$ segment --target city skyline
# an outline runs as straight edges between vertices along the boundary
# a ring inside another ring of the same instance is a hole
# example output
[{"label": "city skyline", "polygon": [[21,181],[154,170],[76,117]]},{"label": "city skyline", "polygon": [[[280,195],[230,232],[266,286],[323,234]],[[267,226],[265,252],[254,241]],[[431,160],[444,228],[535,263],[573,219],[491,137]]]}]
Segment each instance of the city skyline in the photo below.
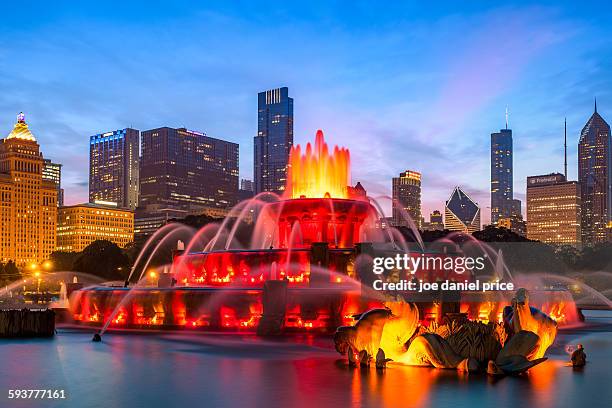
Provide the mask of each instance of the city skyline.
[{"label": "city skyline", "polygon": [[[563,117],[568,116],[568,179],[577,179],[577,144],[580,131],[592,111],[593,96],[598,98],[598,109],[605,119],[610,111],[609,81],[605,74],[610,46],[604,41],[606,30],[591,22],[605,19],[611,12],[605,7],[592,17],[589,6],[560,5],[469,9],[459,18],[451,5],[409,18],[410,9],[391,9],[371,22],[364,22],[356,29],[353,23],[368,12],[358,5],[348,13],[333,4],[314,14],[295,13],[295,9],[277,11],[286,17],[273,29],[259,31],[242,44],[243,36],[265,17],[256,10],[223,8],[205,10],[182,7],[162,11],[152,8],[142,16],[139,7],[113,5],[90,22],[94,26],[106,26],[103,36],[83,23],[57,30],[59,24],[88,11],[82,7],[47,9],[43,3],[34,10],[20,9],[30,17],[26,28],[8,20],[0,29],[6,42],[0,57],[0,70],[5,91],[0,100],[0,124],[5,133],[11,129],[15,112],[24,111],[48,158],[62,164],[67,205],[87,201],[87,136],[104,130],[130,127],[145,129],[166,126],[195,128],[241,145],[240,178],[253,179],[252,142],[257,130],[257,92],[287,85],[295,99],[295,144],[310,140],[318,128],[324,129],[330,143],[349,147],[354,164],[353,183],[361,181],[371,195],[391,195],[388,180],[408,167],[423,173],[423,213],[440,210],[454,185],[461,185],[481,206],[486,224],[489,210],[489,134],[503,127],[505,106],[509,106],[515,146],[515,197],[524,201],[526,176],[563,170]],[[286,58],[272,65],[258,48],[274,37]],[[149,19],[165,22],[166,33],[153,44],[143,38],[152,28]],[[87,73],[74,69],[94,57],[105,61]],[[152,65],[152,61],[172,56],[182,60],[182,65]],[[225,58],[228,52],[253,61],[243,67]],[[335,27],[333,34],[325,33],[316,17],[326,17]],[[209,27],[203,32],[187,23],[204,19]],[[307,49],[292,49],[292,45],[308,37]],[[223,47],[213,46],[214,32],[222,39]],[[138,48],[138,58],[125,58]],[[459,38],[446,45],[441,38]],[[452,171],[456,165],[464,169],[459,175]],[[555,68],[555,61],[564,61],[564,67]],[[151,94],[163,94],[164,98],[151,98]],[[183,24],[200,35],[182,29]],[[376,42],[377,47],[360,47]],[[199,53],[210,47],[205,57]],[[382,143],[369,144],[373,138]]]}]

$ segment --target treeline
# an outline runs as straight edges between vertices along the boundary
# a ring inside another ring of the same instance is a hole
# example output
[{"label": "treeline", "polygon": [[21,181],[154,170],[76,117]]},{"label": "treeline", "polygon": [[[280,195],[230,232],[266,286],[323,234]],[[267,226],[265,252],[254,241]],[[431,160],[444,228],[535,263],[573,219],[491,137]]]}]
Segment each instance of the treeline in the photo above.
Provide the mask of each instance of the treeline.
[{"label": "treeline", "polygon": [[107,280],[125,280],[128,276],[131,265],[135,258],[134,253],[137,250],[132,243],[125,248],[121,248],[114,243],[106,240],[98,240],[93,242],[80,252],[74,252],[56,251],[52,253],[49,258],[52,264],[52,271],[71,271],[87,273],[101,278]]},{"label": "treeline", "polygon": [[[536,241],[530,240],[505,228],[499,228],[492,226],[487,226],[482,230],[474,233],[473,237],[485,243],[497,253],[501,253],[505,263],[511,271],[556,273],[573,275],[579,272],[612,271],[612,243],[604,243],[580,248],[568,245],[551,245]],[[421,231],[421,236],[426,245],[439,241],[453,233],[448,230],[441,231]],[[409,228],[400,227],[399,230],[408,242],[416,242]],[[469,241],[469,237],[456,238],[462,246]]]}]

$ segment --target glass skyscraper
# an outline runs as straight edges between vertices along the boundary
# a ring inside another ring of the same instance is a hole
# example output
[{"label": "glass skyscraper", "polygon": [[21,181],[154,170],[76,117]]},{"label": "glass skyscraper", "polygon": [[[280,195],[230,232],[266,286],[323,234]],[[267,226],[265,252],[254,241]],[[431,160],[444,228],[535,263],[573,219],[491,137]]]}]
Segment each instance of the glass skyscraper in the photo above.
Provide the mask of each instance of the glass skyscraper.
[{"label": "glass skyscraper", "polygon": [[293,99],[288,96],[288,87],[284,87],[258,93],[258,132],[254,139],[254,182],[256,194],[265,191],[273,192],[280,194],[284,191],[286,182],[288,158],[293,142]]},{"label": "glass skyscraper", "polygon": [[234,143],[210,137],[203,133],[182,128],[163,127],[142,132],[142,154],[140,166],[140,200],[137,218],[144,214],[156,214],[163,210],[169,209],[185,211],[189,213],[200,213],[204,207],[229,208],[236,204],[238,197],[239,180],[238,175],[239,145]]},{"label": "glass skyscraper", "polygon": [[513,203],[513,151],[512,130],[507,128],[491,134],[491,223],[495,226],[500,218],[510,218],[513,214],[513,208],[516,204]]},{"label": "glass skyscraper", "polygon": [[611,149],[612,141],[610,131],[610,127],[597,111],[596,102],[594,112],[582,130],[578,147],[578,175],[581,191],[582,206],[581,211],[581,227],[583,244],[593,244],[609,240],[612,203],[612,178],[610,173],[612,168],[612,153]]},{"label": "glass skyscraper", "polygon": [[133,210],[138,206],[139,184],[139,130],[127,128],[90,136],[89,190],[89,202],[102,201],[116,203],[119,207]]}]

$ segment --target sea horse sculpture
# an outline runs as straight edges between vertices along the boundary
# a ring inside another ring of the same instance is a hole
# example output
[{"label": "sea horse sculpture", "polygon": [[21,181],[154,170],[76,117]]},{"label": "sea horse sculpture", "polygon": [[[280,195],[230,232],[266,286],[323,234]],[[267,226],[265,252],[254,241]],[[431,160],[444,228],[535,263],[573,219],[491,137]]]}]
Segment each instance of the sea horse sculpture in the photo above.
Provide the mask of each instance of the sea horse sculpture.
[{"label": "sea horse sculpture", "polygon": [[527,291],[521,288],[517,293],[511,310],[506,311],[507,321],[505,325],[494,323],[485,324],[480,322],[465,321],[452,321],[444,325],[425,327],[419,324],[417,307],[413,303],[397,302],[387,302],[386,308],[374,309],[354,317],[358,320],[354,326],[343,326],[338,328],[334,337],[336,350],[343,355],[348,354],[352,365],[369,360],[376,354],[377,365],[382,367],[388,361],[401,364],[456,369],[463,371],[472,372],[484,369],[491,375],[519,374],[544,361],[543,354],[554,339],[556,332],[554,321],[539,311],[529,309]]},{"label": "sea horse sculpture", "polygon": [[533,359],[542,358],[548,348],[553,342],[556,336],[557,330],[557,323],[547,315],[536,308],[529,306],[529,295],[526,289],[520,288],[516,293],[511,306],[506,306],[503,313],[504,323],[510,332],[510,336],[523,330],[535,333],[538,337],[537,345],[529,357]]}]

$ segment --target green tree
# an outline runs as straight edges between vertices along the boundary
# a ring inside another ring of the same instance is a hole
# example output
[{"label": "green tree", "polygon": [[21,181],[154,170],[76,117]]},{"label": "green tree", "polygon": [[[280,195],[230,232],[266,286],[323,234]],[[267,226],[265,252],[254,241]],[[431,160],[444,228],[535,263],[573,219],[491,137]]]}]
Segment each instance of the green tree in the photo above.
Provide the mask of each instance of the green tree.
[{"label": "green tree", "polygon": [[90,274],[109,280],[125,280],[129,266],[129,260],[125,253],[115,243],[105,240],[97,240],[88,245],[80,254],[74,263],[73,270]]},{"label": "green tree", "polygon": [[5,265],[0,264],[0,280],[4,285],[17,280],[22,278],[19,270],[13,260],[9,260]]},{"label": "green tree", "polygon": [[530,240],[508,229],[504,228],[498,228],[491,225],[487,225],[483,230],[474,232],[473,236],[479,240],[485,242],[529,242]]},{"label": "green tree", "polygon": [[200,215],[188,215],[187,217],[180,219],[173,219],[169,220],[169,223],[173,222],[177,222],[185,225],[190,226],[196,229],[199,229],[208,224],[214,222],[220,222],[224,219],[214,218],[204,214]]},{"label": "green tree", "polygon": [[75,262],[80,255],[81,254],[77,252],[55,251],[50,254],[49,259],[52,263],[54,271],[72,271],[74,267]]}]

